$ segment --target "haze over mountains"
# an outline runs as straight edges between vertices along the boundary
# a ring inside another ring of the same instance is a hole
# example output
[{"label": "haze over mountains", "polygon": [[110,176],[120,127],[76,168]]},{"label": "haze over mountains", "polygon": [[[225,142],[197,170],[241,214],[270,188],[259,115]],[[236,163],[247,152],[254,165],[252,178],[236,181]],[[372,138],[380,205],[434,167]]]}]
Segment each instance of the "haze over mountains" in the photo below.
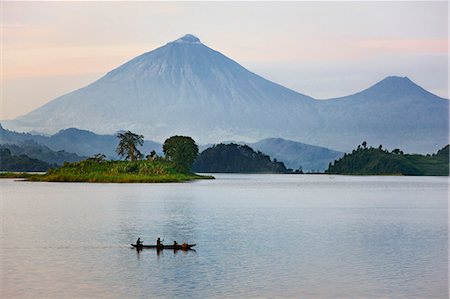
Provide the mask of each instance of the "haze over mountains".
[{"label": "haze over mountains", "polygon": [[[41,152],[47,152],[48,150],[41,147],[45,147],[52,151],[58,152],[75,153],[82,157],[62,160],[67,162],[77,161],[94,155],[99,153],[104,154],[110,159],[118,159],[119,157],[115,151],[118,144],[118,138],[113,135],[99,135],[89,131],[72,128],[62,130],[51,136],[44,136],[36,134],[22,133],[13,132],[5,129],[0,124],[0,145],[15,145],[25,149],[30,149],[25,153],[29,153],[31,149]],[[151,150],[155,150],[158,154],[162,154],[162,144],[146,140],[141,150],[145,154],[149,154]],[[50,161],[53,163],[62,164],[58,161]],[[42,160],[47,161],[47,160],[41,158]]]},{"label": "haze over mountains", "polygon": [[189,135],[199,143],[215,143],[225,140],[242,140],[252,142],[265,138],[279,137],[322,146],[348,152],[363,141],[373,144],[381,144],[388,148],[400,148],[409,152],[433,152],[448,143],[448,101],[426,91],[405,77],[389,77],[361,92],[343,98],[324,100],[317,100],[267,80],[245,69],[236,62],[203,44],[195,36],[187,35],[179,39],[129,61],[88,86],[62,96],[35,110],[14,120],[1,122],[5,127],[17,131],[36,131],[53,134],[62,129],[74,127],[88,130],[101,134],[113,134],[120,130],[131,130],[159,143],[173,135]]},{"label": "haze over mountains", "polygon": [[333,162],[342,157],[345,153],[326,148],[278,138],[267,138],[254,143],[248,143],[249,146],[254,149],[262,152],[268,155],[273,159],[283,162],[287,168],[290,168],[295,170],[300,168],[304,171],[310,172],[313,171],[323,171],[327,169],[330,162]]},{"label": "haze over mountains", "polygon": [[[72,128],[62,130],[55,134],[50,136],[44,136],[36,134],[24,133],[18,133],[4,129],[0,123],[0,148],[8,148],[12,154],[17,155],[25,154],[32,158],[36,158],[49,163],[55,163],[61,166],[64,161],[71,162],[79,161],[93,156],[98,153],[105,154],[108,159],[120,159],[115,150],[118,143],[118,138],[113,135],[99,135],[89,131]],[[285,163],[287,168],[297,169],[301,166],[304,171],[310,171],[325,170],[329,163],[342,156],[344,154],[329,149],[276,138],[278,139],[267,139],[248,145],[255,149],[267,154],[276,159]],[[148,155],[152,150],[156,151],[158,155],[163,155],[162,144],[149,140],[145,140],[143,147],[139,149],[144,155]],[[212,146],[212,144],[207,145],[200,145],[200,152]]]}]

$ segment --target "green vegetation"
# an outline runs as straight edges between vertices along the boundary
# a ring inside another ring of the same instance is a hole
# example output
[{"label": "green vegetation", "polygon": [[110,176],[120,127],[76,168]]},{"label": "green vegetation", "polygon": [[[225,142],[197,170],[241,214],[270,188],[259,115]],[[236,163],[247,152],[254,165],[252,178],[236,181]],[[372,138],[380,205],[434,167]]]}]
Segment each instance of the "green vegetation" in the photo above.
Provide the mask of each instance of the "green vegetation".
[{"label": "green vegetation", "polygon": [[173,163],[164,159],[131,161],[108,161],[92,158],[76,163],[66,163],[60,168],[49,170],[45,175],[30,175],[26,180],[35,181],[68,182],[91,182],[114,183],[147,183],[170,182],[179,182],[197,179],[211,179],[211,176],[204,176],[188,173],[181,173],[177,171]]},{"label": "green vegetation", "polygon": [[164,142],[163,147],[163,151],[167,159],[173,162],[178,170],[185,173],[189,171],[191,168],[198,155],[198,147],[195,142],[191,137],[183,136],[174,136],[169,138]]},{"label": "green vegetation", "polygon": [[24,154],[18,155],[12,155],[10,149],[6,148],[0,148],[0,171],[16,171],[20,172],[27,171],[42,172],[47,170],[53,167],[58,167],[54,164],[50,164],[40,160],[32,158]]},{"label": "green vegetation", "polygon": [[17,178],[27,178],[31,176],[34,176],[34,174],[22,172],[3,172],[1,173],[0,174],[0,179]]},{"label": "green vegetation", "polygon": [[332,165],[331,162],[326,173],[333,174],[364,175],[406,175],[439,176],[449,176],[449,144],[435,154],[431,155],[405,154],[400,149],[395,149],[391,152],[383,149],[381,145],[377,148],[367,147],[367,143],[363,142],[362,146],[360,146],[350,154],[345,154],[343,158],[336,160]]},{"label": "green vegetation", "polygon": [[[106,156],[100,153],[83,161],[70,163],[66,162],[61,167],[52,169],[46,165],[44,171],[50,169],[44,174],[6,173],[1,174],[0,178],[24,178],[30,181],[73,182],[129,183],[182,182],[197,179],[215,179],[211,176],[202,176],[188,172],[197,155],[199,149],[191,137],[176,136],[166,139],[165,148],[166,157],[158,157],[154,150],[147,156],[147,160],[142,160],[143,154],[138,150],[137,146],[142,146],[143,142],[143,136],[128,131],[117,135],[120,140],[116,150],[119,155],[125,157],[125,161],[112,161],[106,160]],[[6,149],[1,151],[2,157],[11,157],[10,151]],[[11,171],[23,171],[18,168]],[[26,165],[30,166],[29,160]],[[42,169],[31,169],[35,171]]]},{"label": "green vegetation", "polygon": [[255,152],[253,149],[246,145],[230,144],[219,144],[207,149],[201,153],[191,169],[197,172],[226,173],[289,173],[284,164],[275,160],[271,162],[270,157],[260,152]]}]

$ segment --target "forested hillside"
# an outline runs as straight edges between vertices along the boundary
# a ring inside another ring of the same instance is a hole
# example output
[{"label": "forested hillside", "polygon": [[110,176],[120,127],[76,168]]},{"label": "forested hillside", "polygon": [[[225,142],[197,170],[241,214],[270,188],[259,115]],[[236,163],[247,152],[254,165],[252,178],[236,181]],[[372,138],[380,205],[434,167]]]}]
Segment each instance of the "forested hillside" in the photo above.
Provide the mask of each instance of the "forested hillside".
[{"label": "forested hillside", "polygon": [[192,170],[196,172],[225,173],[284,173],[288,172],[284,164],[275,160],[271,161],[270,157],[260,152],[255,152],[253,149],[246,145],[232,144],[219,144],[209,148],[202,152],[194,163]]},{"label": "forested hillside", "polygon": [[377,148],[368,147],[365,142],[350,154],[346,154],[340,159],[331,164],[326,172],[332,174],[367,175],[418,175],[441,176],[449,176],[449,144],[434,154],[430,155],[404,154],[401,150],[397,149],[390,152],[385,150],[381,146]]},{"label": "forested hillside", "polygon": [[50,164],[40,160],[32,158],[24,154],[20,155],[12,155],[10,150],[6,148],[0,148],[0,171],[15,171],[20,172],[24,171],[35,172],[43,172],[47,170],[52,167],[58,167],[54,164]]}]

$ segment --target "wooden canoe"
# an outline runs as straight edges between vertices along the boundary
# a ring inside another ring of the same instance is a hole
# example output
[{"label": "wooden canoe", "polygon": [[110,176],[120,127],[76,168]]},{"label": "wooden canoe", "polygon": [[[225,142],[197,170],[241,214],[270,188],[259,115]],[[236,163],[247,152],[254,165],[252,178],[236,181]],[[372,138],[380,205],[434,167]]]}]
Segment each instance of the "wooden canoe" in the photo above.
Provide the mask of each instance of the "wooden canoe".
[{"label": "wooden canoe", "polygon": [[175,245],[163,245],[158,247],[157,245],[141,245],[137,246],[136,244],[132,244],[130,245],[134,248],[141,249],[156,249],[161,250],[165,249],[180,250],[192,250],[192,247],[196,246],[196,244],[187,244],[185,247],[181,245],[173,246]]}]

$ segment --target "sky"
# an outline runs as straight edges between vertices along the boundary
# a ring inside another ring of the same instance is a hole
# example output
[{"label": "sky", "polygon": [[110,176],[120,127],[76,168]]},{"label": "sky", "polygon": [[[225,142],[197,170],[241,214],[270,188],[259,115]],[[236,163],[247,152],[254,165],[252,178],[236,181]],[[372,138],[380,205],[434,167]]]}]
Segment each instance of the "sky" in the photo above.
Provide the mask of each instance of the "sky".
[{"label": "sky", "polygon": [[1,1],[1,94],[0,119],[11,119],[29,112],[61,95],[85,86],[134,57],[163,45],[188,33],[196,35],[205,44],[231,58],[250,70],[270,80],[307,95],[320,99],[339,97],[360,91],[391,75],[406,76],[424,88],[444,98],[448,98],[449,41],[448,34],[448,2],[414,1],[388,2],[372,1],[354,2],[323,2],[113,2],[15,2]]}]

